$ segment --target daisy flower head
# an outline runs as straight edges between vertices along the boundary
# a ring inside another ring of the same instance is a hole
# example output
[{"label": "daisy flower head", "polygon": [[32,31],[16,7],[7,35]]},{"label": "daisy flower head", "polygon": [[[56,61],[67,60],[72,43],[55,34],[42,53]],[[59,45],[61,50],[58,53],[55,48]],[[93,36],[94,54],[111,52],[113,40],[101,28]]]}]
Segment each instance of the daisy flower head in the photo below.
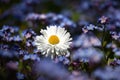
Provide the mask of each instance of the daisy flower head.
[{"label": "daisy flower head", "polygon": [[48,26],[46,27],[48,28],[43,30],[43,29],[39,32],[43,35],[37,36],[36,36],[35,40],[35,44],[37,47],[37,49],[41,51],[43,55],[47,56],[51,56],[51,58],[54,58],[55,56],[66,55],[64,56],[69,56],[69,52],[68,49],[70,46],[72,38],[69,37],[71,36],[70,33],[65,30],[66,29],[59,26],[55,26],[55,25],[53,26]]}]

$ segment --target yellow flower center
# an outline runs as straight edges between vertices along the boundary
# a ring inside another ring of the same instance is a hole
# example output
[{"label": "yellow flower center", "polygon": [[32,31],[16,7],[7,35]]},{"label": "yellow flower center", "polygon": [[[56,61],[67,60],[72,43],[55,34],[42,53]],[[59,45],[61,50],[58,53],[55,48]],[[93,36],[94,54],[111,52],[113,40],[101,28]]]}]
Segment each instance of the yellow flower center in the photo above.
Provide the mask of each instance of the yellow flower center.
[{"label": "yellow flower center", "polygon": [[59,39],[56,35],[52,35],[48,38],[50,39],[48,40],[50,44],[54,45],[59,43]]}]

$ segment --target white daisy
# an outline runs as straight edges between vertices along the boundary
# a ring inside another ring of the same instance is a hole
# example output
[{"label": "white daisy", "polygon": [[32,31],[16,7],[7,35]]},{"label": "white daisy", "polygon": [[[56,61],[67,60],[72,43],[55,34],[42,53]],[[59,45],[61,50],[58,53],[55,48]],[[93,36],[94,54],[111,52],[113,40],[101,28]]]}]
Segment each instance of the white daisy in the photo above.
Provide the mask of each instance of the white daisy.
[{"label": "white daisy", "polygon": [[61,55],[65,55],[68,56],[69,54],[68,49],[70,46],[72,38],[70,38],[70,33],[65,30],[65,28],[61,28],[60,26],[50,26],[48,27],[47,25],[47,29],[43,30],[43,29],[40,31],[42,35],[38,36],[36,36],[35,40],[35,44],[37,47],[37,49],[41,51],[43,55],[48,56],[50,55],[52,58],[57,55],[57,56]]}]

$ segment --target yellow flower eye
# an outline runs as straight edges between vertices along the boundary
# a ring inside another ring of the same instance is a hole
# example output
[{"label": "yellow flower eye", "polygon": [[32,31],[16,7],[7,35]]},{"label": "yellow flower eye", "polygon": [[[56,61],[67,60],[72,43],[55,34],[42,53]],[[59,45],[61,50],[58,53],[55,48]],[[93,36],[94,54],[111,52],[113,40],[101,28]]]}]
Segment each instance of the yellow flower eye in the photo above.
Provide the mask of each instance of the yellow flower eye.
[{"label": "yellow flower eye", "polygon": [[48,40],[50,44],[54,45],[59,43],[60,42],[59,38],[55,35],[51,35],[49,38],[49,40]]}]

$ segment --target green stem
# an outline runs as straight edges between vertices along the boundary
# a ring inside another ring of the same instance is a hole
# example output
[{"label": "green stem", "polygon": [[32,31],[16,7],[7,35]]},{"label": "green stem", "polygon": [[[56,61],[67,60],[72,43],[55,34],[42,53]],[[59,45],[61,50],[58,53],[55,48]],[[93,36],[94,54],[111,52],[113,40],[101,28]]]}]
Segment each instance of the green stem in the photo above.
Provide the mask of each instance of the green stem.
[{"label": "green stem", "polygon": [[104,43],[106,34],[105,33],[106,29],[105,31],[105,26],[103,24],[103,28],[102,37],[102,49],[104,52]]},{"label": "green stem", "polygon": [[[102,46],[102,50],[105,54],[105,49],[104,51],[105,45],[105,40],[106,34],[106,30],[104,25],[102,25],[103,29],[102,36],[102,42],[101,40]],[[108,56],[107,56],[104,54],[105,63],[107,64],[108,62]]]}]

